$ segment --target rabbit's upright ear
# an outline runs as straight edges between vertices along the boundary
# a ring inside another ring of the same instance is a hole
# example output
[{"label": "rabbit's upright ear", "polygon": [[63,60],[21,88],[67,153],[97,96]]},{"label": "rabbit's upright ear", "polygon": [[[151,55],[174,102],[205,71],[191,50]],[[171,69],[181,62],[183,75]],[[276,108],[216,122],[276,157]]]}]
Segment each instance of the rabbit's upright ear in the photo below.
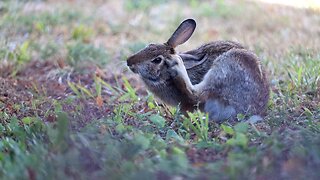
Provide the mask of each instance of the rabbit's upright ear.
[{"label": "rabbit's upright ear", "polygon": [[166,44],[171,47],[174,48],[179,45],[183,44],[184,43],[190,38],[194,31],[196,27],[196,23],[195,20],[191,19],[188,19],[183,21],[172,35],[169,40],[168,40]]}]

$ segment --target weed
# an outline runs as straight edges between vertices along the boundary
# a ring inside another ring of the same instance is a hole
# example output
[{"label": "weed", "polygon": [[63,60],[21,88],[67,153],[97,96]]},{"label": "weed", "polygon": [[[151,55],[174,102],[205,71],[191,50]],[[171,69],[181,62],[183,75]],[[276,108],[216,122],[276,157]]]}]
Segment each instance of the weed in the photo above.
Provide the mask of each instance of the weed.
[{"label": "weed", "polygon": [[93,29],[88,27],[84,25],[80,25],[76,27],[75,27],[72,32],[72,38],[76,40],[79,40],[84,42],[88,42],[92,36],[94,31],[93,30]]},{"label": "weed", "polygon": [[19,44],[12,45],[12,47],[11,48],[4,46],[0,51],[0,57],[5,60],[10,61],[17,62],[21,64],[26,62],[30,60],[31,59],[30,46],[30,42],[28,41],[24,41],[22,44],[18,45]]},{"label": "weed", "polygon": [[80,92],[74,83],[70,82],[68,82],[68,84],[71,89],[79,98],[82,97],[81,93]]},{"label": "weed", "polygon": [[146,0],[135,0],[129,1],[131,0],[125,0],[125,5],[126,9],[131,10],[146,10],[152,7],[153,5],[158,4],[164,3],[168,1],[166,0],[159,0],[161,1],[149,0],[150,1]]},{"label": "weed", "polygon": [[188,118],[185,118],[183,123],[186,129],[190,129],[191,130],[196,134],[200,141],[208,142],[209,141],[208,136],[209,127],[208,124],[209,119],[208,114],[204,114],[200,111],[196,111],[198,112],[192,113],[188,112]]},{"label": "weed", "polygon": [[[227,140],[226,144],[228,145],[235,146],[239,146],[243,148],[247,148],[248,143],[247,132],[248,128],[248,124],[246,123],[239,123],[233,128],[235,129],[229,132],[230,133],[234,136],[232,138]],[[223,129],[227,129],[229,128],[225,128]]]},{"label": "weed", "polygon": [[201,16],[207,17],[211,17],[213,16],[225,18],[230,18],[239,14],[241,14],[242,9],[241,5],[237,5],[237,7],[233,7],[229,5],[227,5],[225,0],[218,0],[214,2],[210,2],[192,1],[192,0],[189,2],[191,7]]},{"label": "weed", "polygon": [[101,47],[94,47],[93,45],[80,43],[81,42],[77,42],[73,44],[68,46],[68,62],[71,66],[75,66],[75,67],[83,65],[84,62],[88,62],[96,64],[100,66],[101,66],[105,65],[108,61],[109,59],[109,55],[107,54],[105,49]]},{"label": "weed", "polygon": [[[320,57],[312,57],[312,56],[308,54],[300,56],[296,54],[290,54],[288,58],[292,59],[291,60],[287,66],[286,70],[287,70],[290,81],[289,87],[296,91],[304,91],[304,93],[311,92],[315,92],[317,88],[317,86],[320,80],[320,67],[319,63]],[[303,88],[301,89],[296,89],[298,88]]]},{"label": "weed", "polygon": [[154,115],[150,116],[150,121],[155,124],[158,128],[163,128],[165,125],[166,120],[162,117],[159,115]]},{"label": "weed", "polygon": [[43,60],[50,59],[52,57],[53,57],[58,53],[60,46],[53,42],[50,42],[44,46],[41,47],[40,51],[40,55],[41,59],[45,59]]},{"label": "weed", "polygon": [[[16,31],[15,33],[18,34],[23,34],[26,32],[30,33],[34,31],[37,32],[46,33],[50,33],[55,26],[64,24],[69,23],[76,20],[81,18],[81,15],[76,11],[68,9],[61,9],[54,12],[49,12],[45,11],[40,13],[35,13],[29,12],[31,13],[26,14],[18,8],[16,9],[9,10],[13,12],[7,14],[4,17],[1,22],[7,31],[8,34],[10,29]],[[16,6],[21,8],[21,6],[17,5]]]},{"label": "weed", "polygon": [[137,97],[136,92],[135,90],[130,84],[128,80],[124,77],[121,79],[123,79],[125,88],[127,90],[127,94],[126,92],[122,97],[121,95],[120,100],[122,100],[122,101],[128,98],[129,98],[133,101],[136,102],[138,99],[138,95]]},{"label": "weed", "polygon": [[139,50],[144,48],[144,46],[145,48],[147,44],[143,42],[137,42],[133,43],[130,43],[128,46],[129,51],[130,49],[130,53],[133,53],[139,51]]}]

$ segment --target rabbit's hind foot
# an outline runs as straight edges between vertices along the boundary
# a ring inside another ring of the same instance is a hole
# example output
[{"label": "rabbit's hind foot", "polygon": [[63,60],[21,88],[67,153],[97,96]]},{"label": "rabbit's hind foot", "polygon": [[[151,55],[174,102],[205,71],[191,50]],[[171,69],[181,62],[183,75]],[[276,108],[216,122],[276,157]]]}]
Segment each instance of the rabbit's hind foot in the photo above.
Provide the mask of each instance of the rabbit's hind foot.
[{"label": "rabbit's hind foot", "polygon": [[209,114],[209,119],[216,122],[220,122],[231,119],[235,117],[236,117],[236,112],[235,108],[229,105],[226,105],[219,101],[220,100],[212,99],[208,99],[205,103],[204,107],[204,111]]}]

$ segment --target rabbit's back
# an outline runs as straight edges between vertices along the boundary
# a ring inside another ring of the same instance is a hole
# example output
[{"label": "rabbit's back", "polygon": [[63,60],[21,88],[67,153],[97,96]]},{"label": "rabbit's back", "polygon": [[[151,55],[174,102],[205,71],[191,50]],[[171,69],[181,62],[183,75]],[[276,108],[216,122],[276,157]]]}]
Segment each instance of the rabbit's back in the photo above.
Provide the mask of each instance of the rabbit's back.
[{"label": "rabbit's back", "polygon": [[267,82],[265,73],[261,68],[259,58],[248,50],[233,48],[214,59],[210,68],[203,78],[202,84],[205,84],[204,91],[205,97],[201,97],[204,99],[212,98],[217,99],[224,103],[233,106],[237,113],[264,114],[269,96],[269,86]]},{"label": "rabbit's back", "polygon": [[[200,83],[203,79],[204,75],[209,71],[215,59],[232,49],[244,49],[244,48],[241,44],[231,41],[217,41],[206,44],[205,44],[196,49],[182,53],[180,55],[183,60],[187,70],[188,74],[189,77],[192,83],[192,84],[196,84]],[[198,62],[203,60],[203,62],[198,63]]]}]

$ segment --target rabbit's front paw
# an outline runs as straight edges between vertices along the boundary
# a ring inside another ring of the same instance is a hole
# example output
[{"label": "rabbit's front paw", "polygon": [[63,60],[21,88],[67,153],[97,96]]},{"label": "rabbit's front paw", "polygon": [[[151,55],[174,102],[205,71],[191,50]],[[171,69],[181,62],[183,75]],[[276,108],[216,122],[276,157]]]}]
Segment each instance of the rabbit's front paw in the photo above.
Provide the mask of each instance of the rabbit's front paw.
[{"label": "rabbit's front paw", "polygon": [[176,79],[179,75],[179,70],[178,72],[177,68],[174,67],[176,66],[169,68],[168,70],[170,77]]},{"label": "rabbit's front paw", "polygon": [[180,91],[187,96],[192,99],[195,97],[194,94],[193,85],[192,85],[183,62],[181,58],[179,57],[176,58],[168,60],[166,60],[166,62],[169,68],[168,67],[168,71],[174,82],[177,88],[178,86],[180,90]]},{"label": "rabbit's front paw", "polygon": [[166,64],[168,65],[168,72],[170,76],[170,77],[175,78],[177,75],[178,77],[178,72],[175,67],[176,66],[178,65],[177,61],[173,60],[166,60]]},{"label": "rabbit's front paw", "polygon": [[173,78],[182,77],[184,79],[187,75],[187,73],[184,65],[182,60],[180,58],[176,59],[166,60],[166,62],[168,65],[169,66],[168,71],[171,77]]}]

